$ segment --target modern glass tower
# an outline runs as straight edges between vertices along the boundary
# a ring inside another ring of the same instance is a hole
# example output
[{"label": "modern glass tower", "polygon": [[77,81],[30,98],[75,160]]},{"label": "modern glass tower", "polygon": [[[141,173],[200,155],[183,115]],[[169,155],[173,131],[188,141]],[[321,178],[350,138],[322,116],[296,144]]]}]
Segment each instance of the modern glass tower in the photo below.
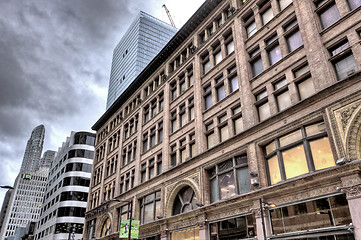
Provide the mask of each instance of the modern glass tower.
[{"label": "modern glass tower", "polygon": [[141,11],[137,16],[114,50],[109,85],[107,103],[107,109],[108,109],[148,64],[168,42],[178,30],[176,28],[160,20]]}]

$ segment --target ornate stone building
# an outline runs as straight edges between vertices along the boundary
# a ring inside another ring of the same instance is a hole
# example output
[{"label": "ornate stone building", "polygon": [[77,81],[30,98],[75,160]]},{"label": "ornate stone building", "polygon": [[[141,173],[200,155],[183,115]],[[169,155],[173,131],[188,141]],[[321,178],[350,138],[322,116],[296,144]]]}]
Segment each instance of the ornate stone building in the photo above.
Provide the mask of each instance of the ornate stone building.
[{"label": "ornate stone building", "polygon": [[256,0],[240,1],[207,0],[127,89],[93,126],[97,133],[91,187],[88,200],[84,237],[88,239],[118,239],[120,220],[128,218],[128,203],[111,200],[130,201],[133,207],[132,218],[140,220],[140,239],[223,239],[361,239],[361,47],[360,43],[361,21],[361,2],[357,0]]}]

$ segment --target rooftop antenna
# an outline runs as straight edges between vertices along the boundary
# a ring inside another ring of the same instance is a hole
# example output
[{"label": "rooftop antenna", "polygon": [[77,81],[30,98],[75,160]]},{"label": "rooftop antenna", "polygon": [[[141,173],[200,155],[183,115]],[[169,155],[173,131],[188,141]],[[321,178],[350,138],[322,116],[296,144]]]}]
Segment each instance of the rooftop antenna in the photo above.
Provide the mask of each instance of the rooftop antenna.
[{"label": "rooftop antenna", "polygon": [[162,6],[165,10],[167,14],[172,26],[175,27],[176,27],[170,14],[170,13],[165,4],[162,5]]}]

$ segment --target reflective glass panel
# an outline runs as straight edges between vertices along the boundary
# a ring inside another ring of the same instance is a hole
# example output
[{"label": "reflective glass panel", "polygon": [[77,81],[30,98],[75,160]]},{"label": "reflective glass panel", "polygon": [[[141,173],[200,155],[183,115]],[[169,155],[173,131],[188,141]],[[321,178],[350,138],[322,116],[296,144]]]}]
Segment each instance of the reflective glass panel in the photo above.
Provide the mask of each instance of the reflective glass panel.
[{"label": "reflective glass panel", "polygon": [[228,198],[235,195],[236,193],[235,188],[234,173],[235,172],[231,171],[230,172],[223,174],[219,176],[219,183],[221,198],[222,199]]},{"label": "reflective glass panel", "polygon": [[317,170],[322,169],[330,167],[335,166],[335,162],[333,156],[328,138],[324,137],[325,138],[320,139],[310,142],[310,145],[314,163],[316,171]]},{"label": "reflective glass panel", "polygon": [[268,160],[269,173],[271,184],[273,184],[277,183],[281,181],[281,177],[279,165],[277,155],[276,155],[269,159]]},{"label": "reflective glass panel", "polygon": [[283,159],[285,168],[286,178],[290,178],[298,176],[309,172],[306,159],[303,145],[300,145],[295,147],[288,150],[282,152]]}]

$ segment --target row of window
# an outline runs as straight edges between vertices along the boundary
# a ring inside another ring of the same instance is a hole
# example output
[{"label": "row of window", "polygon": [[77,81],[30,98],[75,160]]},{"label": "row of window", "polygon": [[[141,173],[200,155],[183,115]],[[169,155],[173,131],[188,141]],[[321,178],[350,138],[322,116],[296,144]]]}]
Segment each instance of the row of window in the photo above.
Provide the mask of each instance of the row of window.
[{"label": "row of window", "polygon": [[215,78],[210,80],[203,88],[203,95],[204,99],[205,109],[206,110],[212,107],[213,105],[222,100],[227,96],[239,89],[239,84],[237,74],[236,65],[233,66],[229,68],[228,68],[226,72],[225,71],[226,76],[225,78],[223,74]]}]

